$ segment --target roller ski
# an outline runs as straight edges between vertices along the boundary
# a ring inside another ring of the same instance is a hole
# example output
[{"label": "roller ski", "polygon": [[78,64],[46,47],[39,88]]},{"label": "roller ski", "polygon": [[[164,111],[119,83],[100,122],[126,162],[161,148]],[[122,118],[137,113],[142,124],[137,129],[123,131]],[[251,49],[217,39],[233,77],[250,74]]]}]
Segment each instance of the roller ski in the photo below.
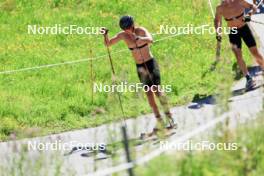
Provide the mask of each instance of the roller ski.
[{"label": "roller ski", "polygon": [[141,133],[140,136],[140,140],[146,141],[150,140],[155,141],[161,138],[165,138],[170,136],[176,133],[175,130],[177,129],[177,125],[172,118],[173,117],[168,117],[167,119],[167,123],[164,123],[163,119],[159,118],[158,118],[156,127],[154,127],[152,131],[148,133]]}]

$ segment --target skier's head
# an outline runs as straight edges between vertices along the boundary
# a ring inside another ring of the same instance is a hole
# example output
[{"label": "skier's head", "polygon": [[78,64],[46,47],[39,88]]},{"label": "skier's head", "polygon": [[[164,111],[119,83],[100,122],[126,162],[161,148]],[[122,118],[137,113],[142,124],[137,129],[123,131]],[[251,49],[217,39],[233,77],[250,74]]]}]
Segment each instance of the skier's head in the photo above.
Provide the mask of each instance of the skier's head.
[{"label": "skier's head", "polygon": [[120,18],[119,25],[122,30],[133,30],[134,26],[134,20],[132,16],[126,15],[127,16],[123,16]]},{"label": "skier's head", "polygon": [[234,1],[232,0],[222,0],[222,3],[228,5]]}]

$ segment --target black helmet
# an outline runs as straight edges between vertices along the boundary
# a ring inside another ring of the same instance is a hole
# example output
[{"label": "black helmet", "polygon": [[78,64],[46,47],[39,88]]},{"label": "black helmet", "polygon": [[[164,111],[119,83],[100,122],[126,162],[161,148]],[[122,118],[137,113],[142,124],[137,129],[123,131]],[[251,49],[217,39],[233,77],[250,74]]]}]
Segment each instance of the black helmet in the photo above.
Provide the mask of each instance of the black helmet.
[{"label": "black helmet", "polygon": [[121,17],[119,22],[120,28],[124,30],[130,28],[132,25],[133,27],[134,21],[134,20],[132,16],[130,16],[126,15],[128,16],[123,16]]}]

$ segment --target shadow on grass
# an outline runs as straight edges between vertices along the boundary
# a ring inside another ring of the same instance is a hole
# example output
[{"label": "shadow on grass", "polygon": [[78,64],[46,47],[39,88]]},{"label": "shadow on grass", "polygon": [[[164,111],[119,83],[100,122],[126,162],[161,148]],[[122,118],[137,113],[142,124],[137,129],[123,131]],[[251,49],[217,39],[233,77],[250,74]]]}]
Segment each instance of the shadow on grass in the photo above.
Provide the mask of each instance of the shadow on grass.
[{"label": "shadow on grass", "polygon": [[[215,105],[216,103],[216,97],[218,96],[217,94],[213,95],[209,95],[197,94],[193,97],[192,102],[192,104],[187,108],[194,109],[199,109],[203,107],[205,105]],[[244,88],[237,89],[232,91],[231,95],[233,96],[231,97],[240,96],[248,92],[253,91],[264,86],[262,84],[257,86],[253,89],[249,90],[249,91]],[[258,66],[251,66],[253,67],[249,67],[248,69],[250,73],[253,77],[260,75],[261,71],[261,68]],[[236,64],[233,65],[233,70],[237,72],[236,73],[235,79],[238,80],[242,78],[243,77],[240,71],[239,72]]]}]

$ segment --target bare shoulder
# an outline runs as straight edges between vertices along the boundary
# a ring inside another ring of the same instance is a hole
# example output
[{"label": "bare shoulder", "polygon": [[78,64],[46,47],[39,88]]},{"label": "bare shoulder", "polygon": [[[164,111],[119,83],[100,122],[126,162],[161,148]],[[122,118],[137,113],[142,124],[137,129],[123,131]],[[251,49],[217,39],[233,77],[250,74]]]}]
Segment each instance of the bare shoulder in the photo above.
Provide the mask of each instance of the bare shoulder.
[{"label": "bare shoulder", "polygon": [[138,27],[134,30],[136,30],[136,33],[144,34],[148,32],[148,30],[146,28],[142,27]]},{"label": "bare shoulder", "polygon": [[121,39],[123,39],[125,35],[125,32],[123,31],[120,32],[115,35]]},{"label": "bare shoulder", "polygon": [[254,0],[249,3],[248,1],[244,0],[236,0],[236,2],[241,4],[243,6],[244,5],[255,4],[256,0],[255,2]]},{"label": "bare shoulder", "polygon": [[222,14],[223,10],[223,5],[221,4],[217,6],[216,9],[216,13],[221,14]]}]

